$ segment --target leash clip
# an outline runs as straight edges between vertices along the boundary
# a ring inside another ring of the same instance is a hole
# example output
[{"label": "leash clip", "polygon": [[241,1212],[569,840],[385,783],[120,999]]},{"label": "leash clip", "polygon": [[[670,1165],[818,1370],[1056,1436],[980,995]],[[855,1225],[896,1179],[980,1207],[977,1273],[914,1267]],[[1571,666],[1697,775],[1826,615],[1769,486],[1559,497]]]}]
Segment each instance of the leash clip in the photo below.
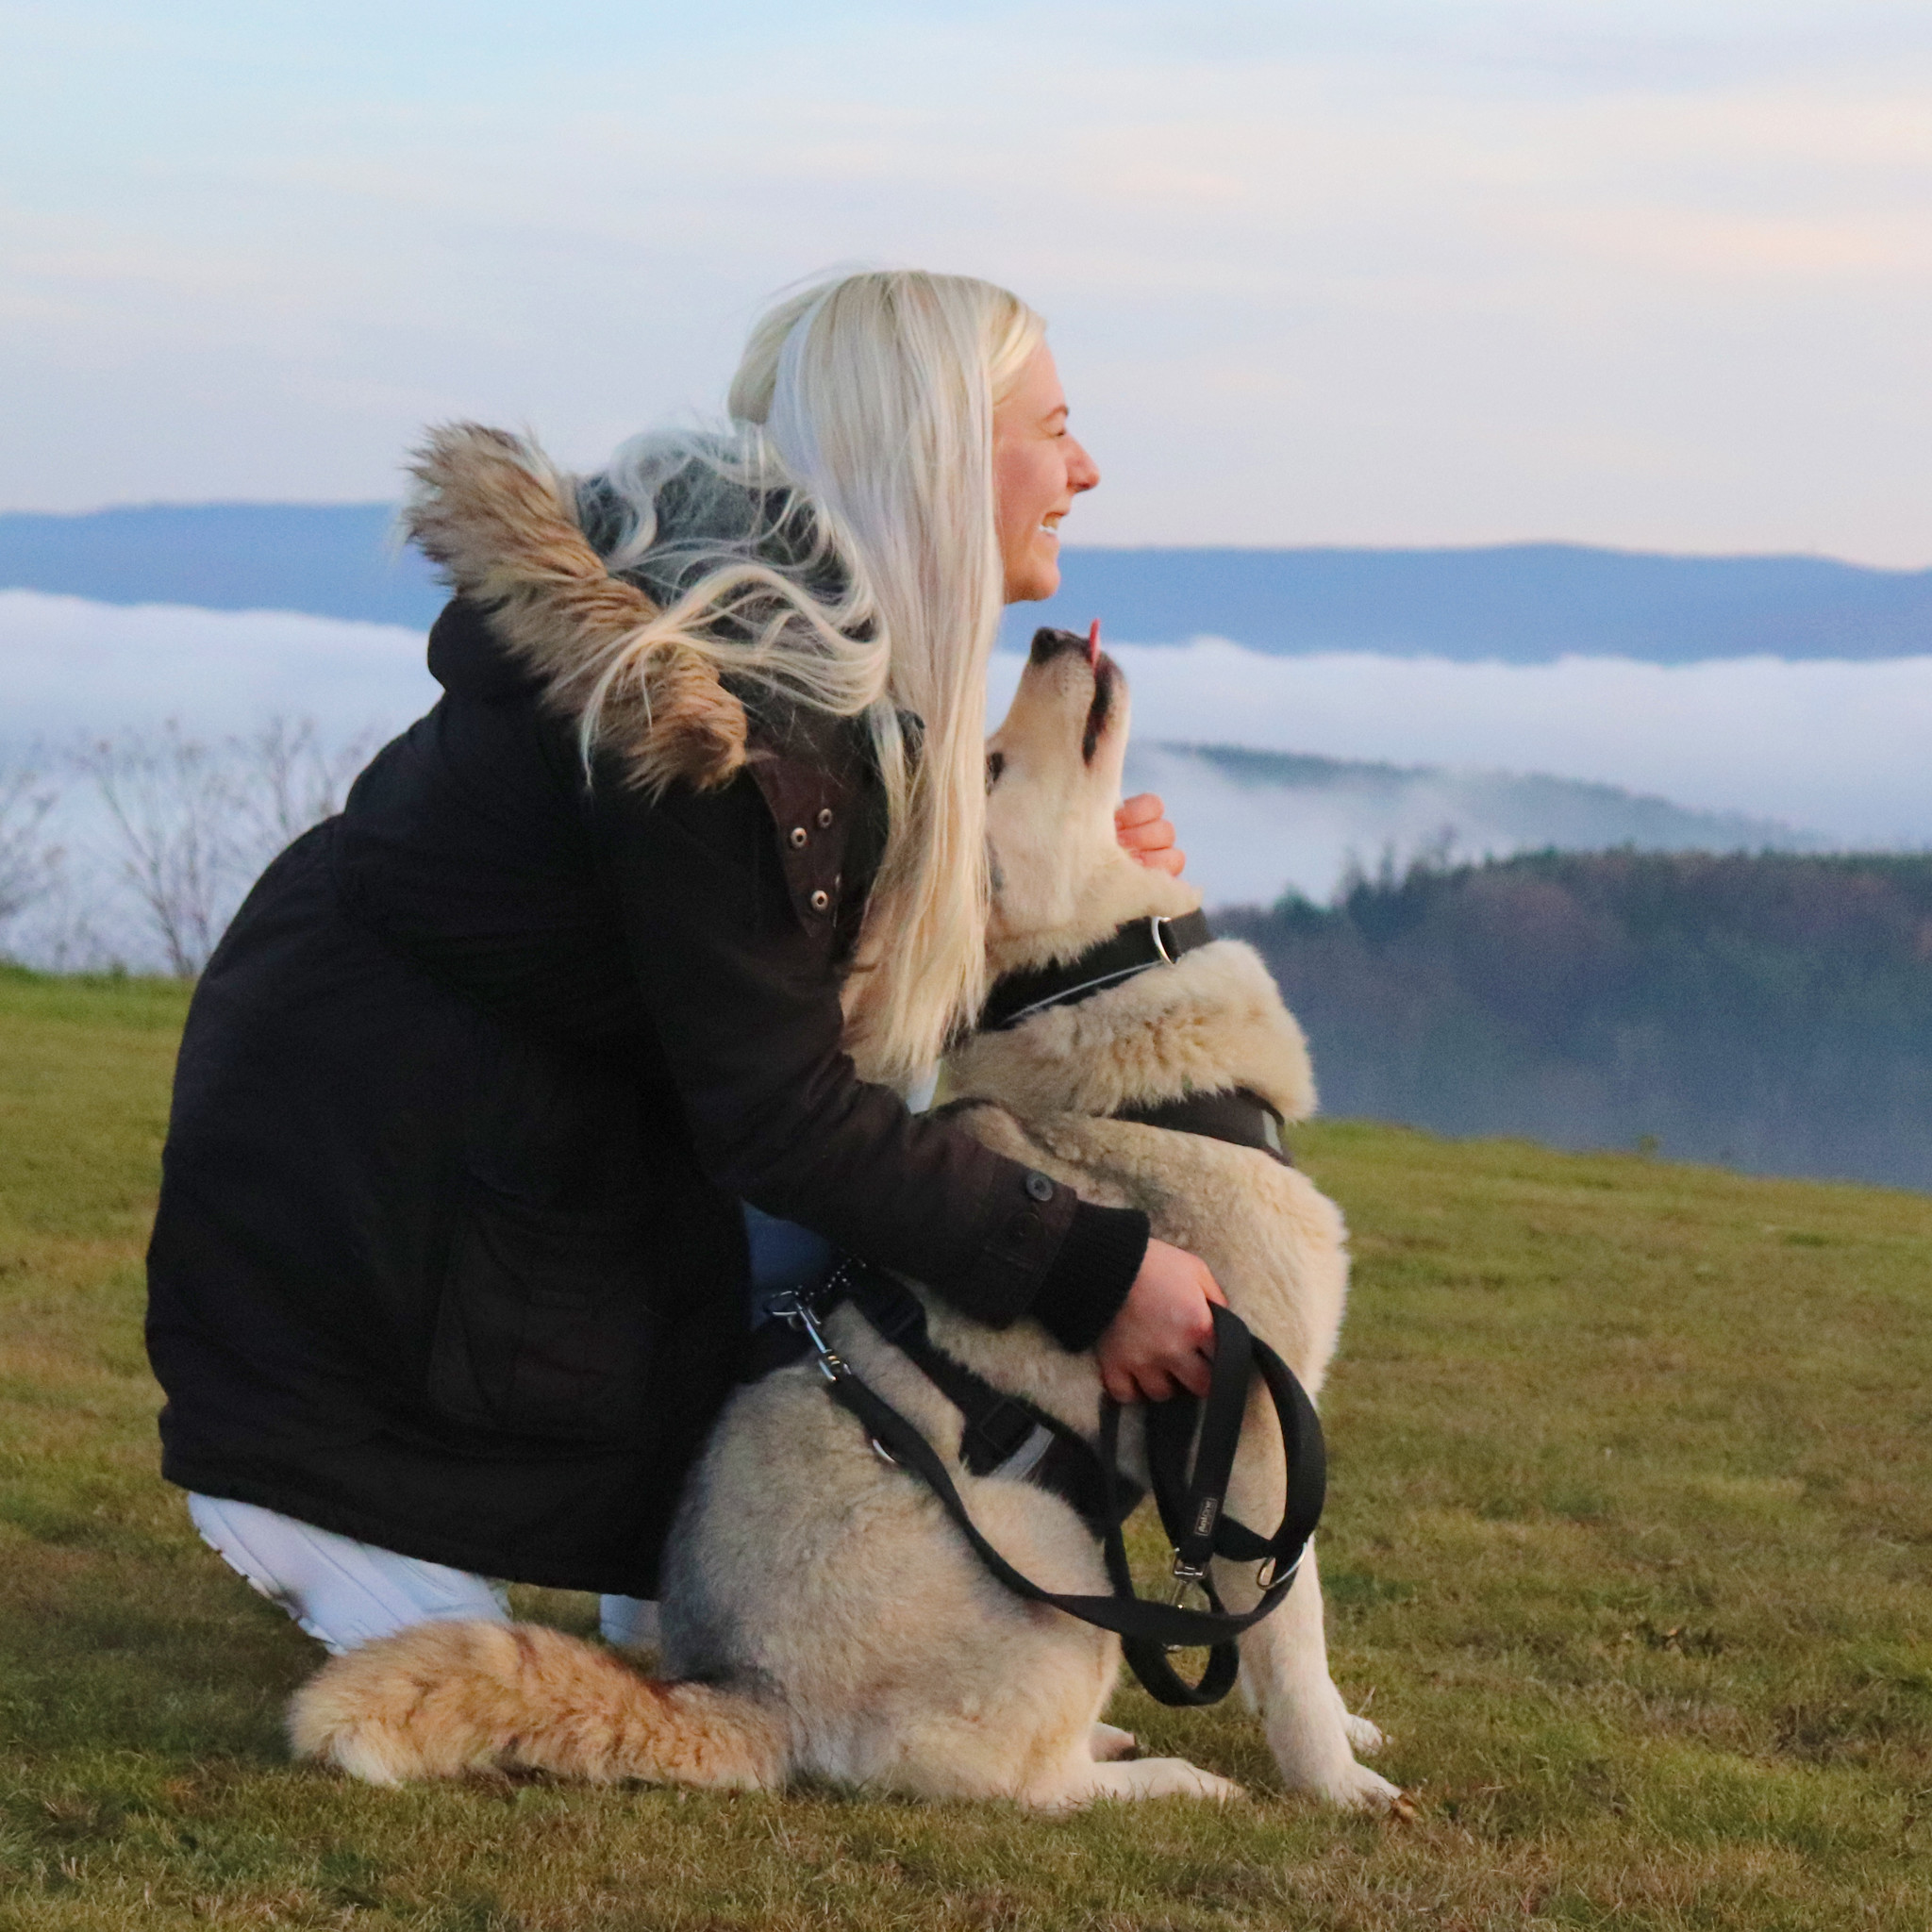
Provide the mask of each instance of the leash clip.
[{"label": "leash clip", "polygon": [[[1189,1592],[1201,1590],[1205,1597],[1205,1567],[1191,1566],[1176,1555],[1173,1569],[1174,1586],[1170,1599],[1171,1607],[1176,1609],[1186,1609]],[[1191,1647],[1180,1643],[1168,1643],[1160,1646],[1166,1653],[1172,1654]],[[1213,1607],[1209,1599],[1208,1607]]]},{"label": "leash clip", "polygon": [[806,1335],[814,1352],[816,1365],[827,1382],[836,1382],[850,1373],[849,1365],[831,1348],[819,1324],[815,1309],[803,1292],[789,1292],[773,1298],[768,1305],[771,1314]]}]

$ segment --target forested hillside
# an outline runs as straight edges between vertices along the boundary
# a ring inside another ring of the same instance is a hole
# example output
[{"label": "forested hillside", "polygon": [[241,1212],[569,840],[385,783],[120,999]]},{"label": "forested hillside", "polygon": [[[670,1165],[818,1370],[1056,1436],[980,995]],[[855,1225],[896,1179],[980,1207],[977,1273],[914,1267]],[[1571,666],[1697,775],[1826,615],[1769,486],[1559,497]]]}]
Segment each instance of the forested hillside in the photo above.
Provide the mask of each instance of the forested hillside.
[{"label": "forested hillside", "polygon": [[1633,1146],[1762,1172],[1853,1177],[1932,1189],[1932,856],[1835,858],[1617,853],[1536,855],[1481,865],[1358,878],[1326,909],[1297,899],[1219,916],[1218,926],[1260,947],[1310,1037],[1326,1112],[1399,1120],[1458,1135],[1509,1133],[1569,1147]]}]

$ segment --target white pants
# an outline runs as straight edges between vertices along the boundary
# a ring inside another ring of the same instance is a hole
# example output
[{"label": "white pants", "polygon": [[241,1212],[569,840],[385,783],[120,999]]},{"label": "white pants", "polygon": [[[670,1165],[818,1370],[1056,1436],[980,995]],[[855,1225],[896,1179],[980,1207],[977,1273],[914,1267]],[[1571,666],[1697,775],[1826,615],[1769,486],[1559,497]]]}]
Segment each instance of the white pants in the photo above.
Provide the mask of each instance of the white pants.
[{"label": "white pants", "polygon": [[[363,1543],[254,1505],[196,1494],[189,1496],[190,1514],[203,1540],[259,1592],[285,1609],[306,1632],[337,1654],[422,1622],[443,1620],[508,1621],[506,1585],[478,1575]],[[607,1595],[600,1599],[600,1625],[607,1641],[633,1645],[657,1641],[657,1604],[625,1596]]]}]

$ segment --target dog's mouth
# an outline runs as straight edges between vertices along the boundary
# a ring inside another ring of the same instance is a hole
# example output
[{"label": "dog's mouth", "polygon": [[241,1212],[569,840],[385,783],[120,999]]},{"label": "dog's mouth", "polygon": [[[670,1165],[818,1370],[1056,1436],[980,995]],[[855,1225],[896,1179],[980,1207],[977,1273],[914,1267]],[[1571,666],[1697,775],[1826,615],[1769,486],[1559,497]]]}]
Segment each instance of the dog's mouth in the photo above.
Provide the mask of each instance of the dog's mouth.
[{"label": "dog's mouth", "polygon": [[1044,627],[1035,633],[1029,656],[1032,667],[1042,669],[1062,657],[1076,656],[1087,665],[1093,678],[1093,691],[1083,725],[1081,746],[1083,763],[1091,764],[1114,709],[1121,677],[1115,663],[1099,648],[1099,625],[1096,622],[1085,639],[1070,631]]},{"label": "dog's mouth", "polygon": [[1091,765],[1112,710],[1119,675],[1113,661],[1103,653],[1096,653],[1093,658],[1094,690],[1084,725],[1082,739],[1082,761]]}]

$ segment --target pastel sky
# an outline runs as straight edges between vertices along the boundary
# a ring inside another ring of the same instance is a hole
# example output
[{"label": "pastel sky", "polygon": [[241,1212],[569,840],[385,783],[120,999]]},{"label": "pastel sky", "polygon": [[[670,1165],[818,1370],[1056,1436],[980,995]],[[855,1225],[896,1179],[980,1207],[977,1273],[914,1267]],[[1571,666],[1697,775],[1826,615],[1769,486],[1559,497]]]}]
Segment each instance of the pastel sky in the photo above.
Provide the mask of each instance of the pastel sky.
[{"label": "pastel sky", "polygon": [[1047,312],[1080,429],[1107,475],[1067,532],[1074,541],[1408,544],[1553,538],[1676,550],[1808,550],[1919,568],[1932,558],[1932,8],[1918,0],[1274,0],[1274,4],[770,4],[509,6],[495,0],[0,0],[0,508],[71,508],[140,500],[376,498],[393,493],[399,455],[422,422],[458,413],[533,427],[566,461],[591,463],[637,426],[716,407],[745,325],[771,291],[833,262],[920,262],[1003,278]]}]

